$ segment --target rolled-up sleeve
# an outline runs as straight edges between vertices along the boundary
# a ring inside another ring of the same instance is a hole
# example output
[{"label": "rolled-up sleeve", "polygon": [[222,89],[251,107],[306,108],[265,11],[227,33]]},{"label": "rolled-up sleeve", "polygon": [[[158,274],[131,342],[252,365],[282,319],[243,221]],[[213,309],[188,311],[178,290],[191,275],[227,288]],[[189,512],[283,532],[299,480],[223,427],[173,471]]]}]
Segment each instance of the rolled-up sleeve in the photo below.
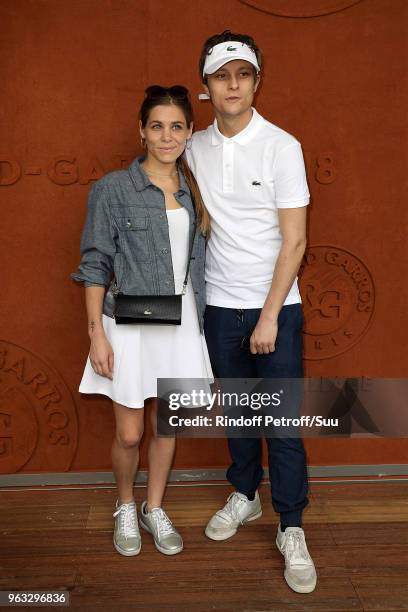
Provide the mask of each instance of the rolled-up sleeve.
[{"label": "rolled-up sleeve", "polygon": [[81,237],[80,248],[81,260],[78,269],[69,275],[73,280],[84,283],[84,287],[95,286],[108,286],[112,277],[114,256],[116,249],[109,206],[109,197],[107,185],[101,186],[95,183],[89,192],[87,217]]},{"label": "rolled-up sleeve", "polygon": [[287,146],[279,152],[275,164],[273,173],[274,177],[276,198],[276,204],[278,208],[291,208],[300,207],[308,205],[310,197],[306,177],[305,166],[300,143],[294,143]]}]

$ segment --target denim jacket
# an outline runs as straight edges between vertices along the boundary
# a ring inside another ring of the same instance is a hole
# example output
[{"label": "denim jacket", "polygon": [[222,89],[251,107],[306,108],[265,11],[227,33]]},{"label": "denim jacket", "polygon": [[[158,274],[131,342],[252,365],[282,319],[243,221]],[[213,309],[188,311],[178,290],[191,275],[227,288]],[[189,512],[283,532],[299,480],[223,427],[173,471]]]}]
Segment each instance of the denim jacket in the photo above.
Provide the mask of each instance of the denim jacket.
[{"label": "denim jacket", "polygon": [[[174,295],[175,287],[167,216],[165,210],[165,199],[162,190],[150,182],[140,165],[145,156],[140,156],[131,163],[128,169],[111,172],[95,182],[89,193],[87,218],[83,229],[80,246],[81,260],[77,271],[69,276],[76,281],[83,282],[85,287],[94,286],[107,286],[103,306],[103,313],[113,318],[114,306],[114,280],[119,291],[132,295]],[[204,278],[205,256],[205,238],[197,228],[191,258],[190,275],[196,303],[200,331],[203,332],[203,319],[205,307],[205,282]],[[190,217],[190,242],[192,238],[195,218],[190,191],[183,174],[179,172],[180,190],[174,194],[177,202],[186,208]]]}]

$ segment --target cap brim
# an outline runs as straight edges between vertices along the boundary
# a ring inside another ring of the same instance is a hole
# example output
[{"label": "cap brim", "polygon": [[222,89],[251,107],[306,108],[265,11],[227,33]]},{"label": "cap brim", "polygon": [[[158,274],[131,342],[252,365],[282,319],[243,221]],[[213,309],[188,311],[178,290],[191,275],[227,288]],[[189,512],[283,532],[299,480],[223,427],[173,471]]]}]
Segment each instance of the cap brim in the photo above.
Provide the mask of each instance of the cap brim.
[{"label": "cap brim", "polygon": [[204,73],[209,75],[213,74],[223,66],[228,63],[235,60],[241,60],[245,61],[249,63],[256,68],[257,72],[259,72],[259,67],[254,63],[246,56],[239,54],[234,55],[227,58],[229,59],[221,58],[213,63],[215,64],[211,64],[209,68],[207,67]]}]

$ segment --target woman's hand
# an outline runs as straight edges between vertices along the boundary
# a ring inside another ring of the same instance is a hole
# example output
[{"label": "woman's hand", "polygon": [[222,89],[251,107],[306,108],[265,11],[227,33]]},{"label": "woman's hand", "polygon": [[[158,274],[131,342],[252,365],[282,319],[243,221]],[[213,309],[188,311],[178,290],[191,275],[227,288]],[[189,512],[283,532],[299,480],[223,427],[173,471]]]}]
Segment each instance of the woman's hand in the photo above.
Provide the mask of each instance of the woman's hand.
[{"label": "woman's hand", "polygon": [[101,375],[113,380],[113,376],[114,354],[112,348],[103,331],[100,333],[94,333],[91,342],[90,352],[89,355],[92,367],[97,374]]}]

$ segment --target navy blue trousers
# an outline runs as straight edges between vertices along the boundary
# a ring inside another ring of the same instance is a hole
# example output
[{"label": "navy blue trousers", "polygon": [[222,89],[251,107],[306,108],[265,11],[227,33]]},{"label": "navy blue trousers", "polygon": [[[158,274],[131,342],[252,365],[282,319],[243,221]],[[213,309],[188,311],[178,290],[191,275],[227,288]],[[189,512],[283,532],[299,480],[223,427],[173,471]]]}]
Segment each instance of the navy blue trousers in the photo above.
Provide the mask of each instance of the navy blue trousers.
[{"label": "navy blue trousers", "polygon": [[[274,353],[252,355],[242,340],[250,336],[259,318],[261,309],[236,309],[212,306],[207,306],[205,311],[204,330],[214,374],[220,378],[294,378],[303,376],[302,342],[303,313],[301,304],[282,306],[278,319],[278,331]],[[273,509],[280,514],[281,523],[288,526],[301,525],[302,510],[308,503],[308,487],[306,457],[302,438],[266,438]],[[261,456],[261,438],[228,438],[228,444],[232,462],[227,472],[227,478],[237,491],[249,495],[255,492],[259,485],[263,475]]]}]

